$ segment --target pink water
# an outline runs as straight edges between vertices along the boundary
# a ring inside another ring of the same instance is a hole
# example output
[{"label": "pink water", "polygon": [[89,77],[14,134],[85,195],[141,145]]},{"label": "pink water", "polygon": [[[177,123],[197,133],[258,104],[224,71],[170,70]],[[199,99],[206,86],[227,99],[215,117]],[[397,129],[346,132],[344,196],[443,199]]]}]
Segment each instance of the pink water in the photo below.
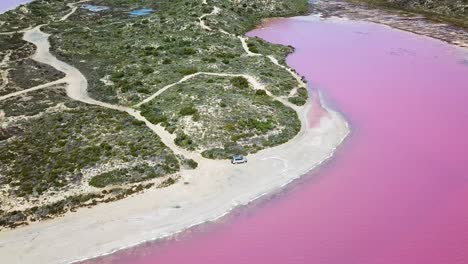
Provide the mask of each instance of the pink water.
[{"label": "pink water", "polygon": [[373,24],[347,21],[282,19],[269,24],[266,28],[249,33],[273,42],[294,45],[298,50],[287,59],[289,64],[323,92],[331,106],[344,113],[352,126],[352,134],[333,160],[282,195],[230,217],[222,223],[203,228],[181,236],[176,240],[144,246],[102,259],[98,263],[219,263],[228,264],[253,263],[284,264],[303,263],[328,264],[468,264],[468,65],[462,64],[468,53],[438,41]]},{"label": "pink water", "polygon": [[33,1],[31,0],[1,0],[0,5],[0,14],[17,7],[22,4],[23,4]]}]

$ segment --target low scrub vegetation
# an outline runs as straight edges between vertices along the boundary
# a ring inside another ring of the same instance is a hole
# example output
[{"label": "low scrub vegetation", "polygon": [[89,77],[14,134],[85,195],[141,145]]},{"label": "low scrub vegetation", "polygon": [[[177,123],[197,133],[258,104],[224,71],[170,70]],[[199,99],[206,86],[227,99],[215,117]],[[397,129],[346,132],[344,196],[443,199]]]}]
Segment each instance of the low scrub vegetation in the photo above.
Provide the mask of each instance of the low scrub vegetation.
[{"label": "low scrub vegetation", "polygon": [[274,100],[262,90],[254,90],[244,77],[225,77],[197,76],[188,83],[182,83],[166,91],[152,101],[142,106],[142,114],[150,120],[154,119],[153,112],[165,117],[164,125],[169,132],[176,135],[175,142],[178,146],[191,150],[201,151],[206,158],[225,159],[236,153],[246,154],[255,152],[266,147],[277,145],[286,142],[300,130],[300,123],[295,111]]},{"label": "low scrub vegetation", "polygon": [[134,182],[174,172],[179,168],[178,160],[150,129],[123,113],[117,112],[96,107],[80,105],[82,106],[66,111],[39,116],[32,122],[21,122],[17,124],[22,130],[21,134],[0,145],[0,162],[11,165],[6,167],[0,166],[3,182],[1,183],[11,185],[11,195],[22,196],[41,195],[44,191],[59,190],[69,185],[81,184],[82,176],[82,170],[86,168],[115,160],[130,161],[136,159],[145,159],[153,160],[156,164],[150,168],[145,168],[143,172],[146,176],[139,176],[124,178],[120,178],[120,183]]},{"label": "low scrub vegetation", "polygon": [[[43,30],[50,34],[51,50],[59,59],[67,62],[81,71],[88,81],[90,96],[97,100],[120,105],[132,106],[167,85],[175,83],[185,76],[200,72],[209,72],[252,75],[264,84],[267,90],[275,95],[287,97],[298,84],[289,73],[263,56],[247,56],[235,34],[243,34],[265,17],[295,15],[307,10],[307,0],[242,0],[238,1],[208,0],[206,5],[203,0],[94,0],[89,3],[110,7],[102,12],[93,12],[79,7],[65,22],[59,19],[70,11],[69,1],[55,0],[36,0],[23,7],[0,15],[1,32],[18,30],[43,24]],[[166,177],[158,187],[169,186],[177,181],[176,172],[181,169],[194,169],[199,165],[193,160],[175,156],[145,124],[124,113],[72,101],[66,97],[64,87],[58,85],[1,101],[0,107],[5,113],[7,123],[0,131],[0,192],[2,199],[0,210],[0,226],[10,227],[59,215],[76,208],[119,199],[152,186],[141,182],[159,177]],[[226,158],[233,154],[246,154],[286,142],[300,130],[300,124],[297,115],[293,110],[274,100],[263,91],[255,91],[244,77],[223,78],[199,76],[188,82],[173,87],[138,110],[152,123],[161,125],[176,136],[175,143],[185,149],[202,152],[203,156],[217,159]],[[23,41],[22,34],[0,35],[0,53],[2,57],[11,51],[10,76],[11,83],[0,90],[0,96],[61,78],[64,74],[29,59],[36,47]],[[282,63],[292,48],[268,43],[253,37],[246,43],[252,52],[274,56]],[[209,31],[200,27],[198,17],[212,11],[215,5],[221,9],[220,14],[207,16],[204,21],[214,30]],[[152,8],[155,12],[146,16],[130,16],[129,11],[143,7]],[[21,211],[12,211],[10,205],[16,202],[38,205]],[[82,193],[84,185],[97,193]],[[76,194],[63,198],[71,189]],[[221,30],[234,34],[222,34]]]}]

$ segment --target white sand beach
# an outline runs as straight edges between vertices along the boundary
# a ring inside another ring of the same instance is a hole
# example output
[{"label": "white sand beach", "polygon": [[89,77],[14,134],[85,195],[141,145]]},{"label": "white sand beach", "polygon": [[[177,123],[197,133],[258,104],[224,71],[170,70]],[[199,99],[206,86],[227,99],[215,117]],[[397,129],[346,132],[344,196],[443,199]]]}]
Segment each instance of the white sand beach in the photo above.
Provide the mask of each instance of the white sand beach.
[{"label": "white sand beach", "polygon": [[[201,223],[215,220],[224,215],[236,206],[244,205],[261,196],[275,191],[314,168],[330,157],[349,132],[347,124],[340,114],[329,110],[329,115],[323,117],[318,127],[303,129],[297,137],[285,144],[249,156],[249,162],[244,165],[232,165],[227,161],[207,161],[200,164],[200,168],[194,171],[184,171],[179,182],[167,188],[150,190],[145,193],[107,204],[101,204],[91,208],[84,208],[59,218],[0,233],[0,257],[3,263],[67,263],[94,257],[147,241],[167,236]],[[302,120],[306,122],[307,111],[303,111]]]}]

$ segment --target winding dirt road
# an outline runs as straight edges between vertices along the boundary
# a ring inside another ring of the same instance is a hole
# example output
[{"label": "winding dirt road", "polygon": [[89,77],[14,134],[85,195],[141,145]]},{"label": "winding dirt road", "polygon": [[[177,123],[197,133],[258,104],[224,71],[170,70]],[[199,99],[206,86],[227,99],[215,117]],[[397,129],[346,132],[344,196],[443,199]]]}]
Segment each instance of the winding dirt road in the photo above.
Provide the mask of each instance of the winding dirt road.
[{"label": "winding dirt road", "polygon": [[[142,121],[160,137],[163,143],[177,153],[199,162],[197,170],[182,170],[180,183],[161,189],[150,189],[141,194],[110,203],[102,204],[54,219],[37,223],[17,229],[0,232],[0,259],[6,263],[68,263],[111,252],[146,241],[168,236],[207,221],[214,221],[236,207],[247,204],[264,195],[278,190],[290,182],[300,177],[332,156],[335,150],[349,133],[349,129],[345,120],[339,113],[329,110],[329,114],[319,120],[319,125],[309,126],[308,115],[313,100],[309,100],[305,106],[300,107],[294,106],[282,98],[275,98],[295,109],[302,123],[300,132],[292,139],[284,144],[263,150],[249,156],[249,163],[242,166],[234,166],[225,161],[203,159],[199,153],[184,150],[174,144],[173,136],[160,126],[151,124],[135,109],[106,103],[90,98],[87,92],[88,84],[82,73],[72,66],[59,60],[50,53],[49,35],[41,31],[41,25],[25,32],[24,39],[37,46],[37,50],[32,59],[51,66],[64,73],[65,77],[60,80],[67,84],[66,91],[69,98],[89,104],[125,112]],[[244,76],[255,90],[265,88],[254,76],[247,75],[216,73],[197,73],[202,74],[231,77],[236,76]],[[176,83],[162,88],[166,90],[181,82],[188,80],[196,75],[184,77]],[[140,105],[157,97],[162,91],[144,100]],[[64,18],[69,17],[77,10],[73,8]],[[300,86],[305,86],[301,78],[297,76]],[[272,62],[281,66],[273,57],[269,57]]]},{"label": "winding dirt road", "polygon": [[[115,110],[126,112],[138,120],[142,121],[154,132],[159,136],[164,144],[170,148],[175,153],[192,159],[200,163],[204,158],[198,153],[188,151],[177,146],[174,142],[175,135],[172,135],[159,125],[154,125],[141,115],[138,110],[128,107],[110,104],[96,100],[90,97],[87,92],[88,84],[87,80],[83,74],[76,68],[56,58],[50,51],[49,34],[41,32],[42,24],[31,29],[25,29],[23,39],[31,43],[36,46],[36,52],[31,58],[36,61],[51,66],[65,74],[65,77],[59,80],[2,96],[0,97],[0,101],[27,93],[33,91],[46,88],[58,84],[66,84],[66,93],[71,99],[88,104],[95,105]],[[207,72],[199,72],[184,77],[180,80],[164,87],[134,106],[138,107],[154,99],[165,91],[179,84],[187,81],[199,75],[207,75],[223,77],[237,77],[241,76],[247,79],[254,89],[258,89],[265,90],[267,94],[287,106],[294,109],[299,117],[303,116],[299,113],[299,107],[280,97],[272,95],[254,76],[246,74],[217,73]],[[287,67],[282,65],[272,56],[267,56],[272,62],[290,72],[298,82],[300,87],[305,87],[305,84],[300,77]],[[212,29],[205,25],[203,19],[205,16],[218,14],[222,9],[215,7],[211,13],[203,15],[199,18],[201,27],[211,31]],[[58,21],[63,21],[67,19],[76,12],[77,8],[76,4],[87,2],[87,0],[68,5],[72,10]],[[249,50],[244,37],[238,36],[247,55],[252,56],[264,56],[260,54],[253,53]],[[301,121],[302,128],[306,127],[306,119],[300,117]],[[222,31],[220,32],[235,37],[235,35]]]}]

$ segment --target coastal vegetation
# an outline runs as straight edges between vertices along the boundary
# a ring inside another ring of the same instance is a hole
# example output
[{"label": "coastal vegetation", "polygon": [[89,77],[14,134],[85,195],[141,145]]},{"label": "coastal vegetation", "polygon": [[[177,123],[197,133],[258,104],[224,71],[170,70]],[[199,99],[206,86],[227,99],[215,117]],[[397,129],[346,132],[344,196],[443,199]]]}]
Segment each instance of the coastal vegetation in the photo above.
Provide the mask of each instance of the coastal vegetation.
[{"label": "coastal vegetation", "polygon": [[159,123],[172,133],[177,135],[175,140],[176,144],[184,148],[201,152],[204,157],[222,159],[228,158],[235,154],[245,154],[252,153],[267,147],[284,143],[295,135],[300,129],[300,124],[295,111],[268,96],[264,90],[254,90],[244,77],[234,77],[230,78],[209,76],[197,76],[190,81],[178,85],[164,92],[155,99],[142,106],[142,114],[153,123]]},{"label": "coastal vegetation", "polygon": [[[39,195],[50,190],[58,191],[62,187],[75,182],[80,183],[83,177],[83,170],[99,164],[104,164],[126,162],[134,162],[138,160],[143,160],[147,163],[152,162],[151,168],[139,167],[143,169],[143,173],[148,172],[146,177],[151,178],[175,172],[179,166],[177,158],[146,127],[133,123],[131,118],[120,113],[94,107],[88,107],[84,109],[77,107],[60,112],[48,114],[17,124],[22,130],[21,135],[13,138],[0,146],[0,160],[10,165],[2,171],[4,182],[9,183],[11,192],[18,196],[28,196],[35,193]],[[121,183],[139,181],[142,176],[133,175],[120,180]],[[99,178],[106,178],[102,174]]]},{"label": "coastal vegetation", "polygon": [[[0,226],[11,227],[60,215],[81,207],[116,200],[152,187],[166,187],[178,181],[180,171],[197,169],[199,160],[188,158],[163,143],[163,138],[152,130],[150,124],[161,126],[173,136],[176,148],[200,153],[202,158],[225,159],[232,155],[254,153],[262,149],[287,142],[297,134],[302,126],[293,107],[305,104],[309,94],[285,65],[285,58],[293,48],[271,44],[256,38],[243,38],[243,34],[267,17],[295,15],[307,11],[307,0],[239,1],[217,0],[198,1],[184,0],[171,1],[135,0],[92,0],[85,3],[57,0],[39,0],[0,15],[0,57],[1,61],[0,106],[1,119],[0,128]],[[68,77],[61,71],[31,59],[37,47],[23,40],[23,31],[39,25],[50,35],[51,50],[58,59],[68,63],[83,73],[87,81],[87,91],[93,99],[114,106],[92,105],[73,100],[67,96]],[[141,113],[142,119],[128,114],[130,110]]]},{"label": "coastal vegetation", "polygon": [[[54,51],[58,57],[71,63],[86,75],[90,86],[89,91],[93,97],[103,101],[125,105],[133,105],[165,86],[179,80],[183,77],[198,72],[239,73],[247,73],[258,77],[275,95],[288,96],[290,91],[295,87],[296,81],[288,72],[278,67],[265,57],[246,57],[238,38],[234,35],[223,34],[221,30],[234,34],[242,34],[250,29],[263,17],[291,14],[298,11],[295,6],[306,1],[293,1],[289,4],[276,6],[269,10],[258,9],[254,12],[247,12],[254,2],[260,7],[261,1],[242,1],[237,5],[230,1],[208,1],[209,5],[203,5],[201,1],[152,1],[151,4],[139,1],[129,1],[124,3],[119,1],[92,1],[94,5],[106,6],[110,8],[99,12],[92,12],[86,9],[80,9],[66,21],[51,24],[45,29],[52,34],[51,40]],[[267,43],[254,38],[249,44],[256,46],[256,51],[282,59],[291,52],[292,48]],[[146,6],[156,10],[153,15],[138,17],[127,16],[132,7],[130,3],[137,3],[141,6]],[[198,17],[202,16],[211,7],[219,4],[221,10],[219,14],[205,17],[205,23],[218,30],[207,30],[200,27]],[[270,1],[275,3],[284,1]]]}]

